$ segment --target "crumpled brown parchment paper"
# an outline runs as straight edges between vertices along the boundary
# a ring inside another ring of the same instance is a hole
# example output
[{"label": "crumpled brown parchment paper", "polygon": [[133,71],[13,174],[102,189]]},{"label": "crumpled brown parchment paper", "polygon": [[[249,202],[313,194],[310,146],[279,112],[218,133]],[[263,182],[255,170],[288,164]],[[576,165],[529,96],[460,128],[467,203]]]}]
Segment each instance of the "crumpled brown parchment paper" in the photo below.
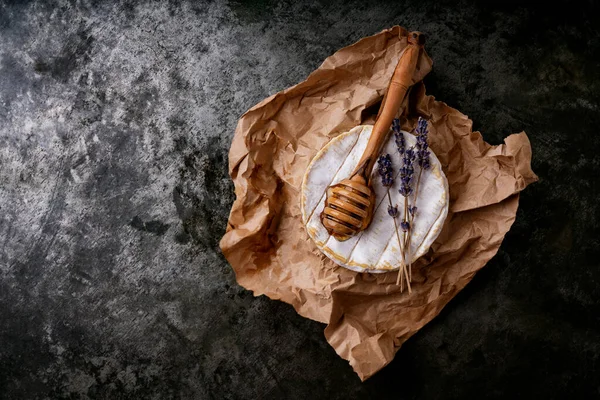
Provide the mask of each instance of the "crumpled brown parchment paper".
[{"label": "crumpled brown parchment paper", "polygon": [[[300,190],[304,172],[317,151],[331,139],[359,124],[371,121],[406,43],[407,30],[396,26],[340,50],[330,57],[303,82],[267,98],[246,112],[239,121],[229,154],[229,171],[235,185],[236,199],[232,208],[226,233],[220,243],[223,253],[234,269],[239,284],[259,295],[290,303],[300,315],[326,324],[325,337],[340,356],[347,360],[362,380],[367,379],[391,361],[403,342],[436,316],[440,311],[496,253],[505,235],[515,220],[520,191],[538,179],[530,167],[532,151],[525,132],[509,136],[501,146],[492,146],[484,142],[480,133],[472,131],[472,123],[464,114],[425,94],[423,83],[418,83],[411,91],[408,110],[402,120],[404,129],[412,130],[419,114],[430,122],[430,146],[441,162],[450,187],[450,212],[440,235],[427,254],[413,264],[413,294],[401,293],[395,282],[397,273],[377,274],[359,274],[337,266],[319,251],[307,235],[301,219]],[[415,81],[420,81],[431,69],[431,59],[422,53]]]}]

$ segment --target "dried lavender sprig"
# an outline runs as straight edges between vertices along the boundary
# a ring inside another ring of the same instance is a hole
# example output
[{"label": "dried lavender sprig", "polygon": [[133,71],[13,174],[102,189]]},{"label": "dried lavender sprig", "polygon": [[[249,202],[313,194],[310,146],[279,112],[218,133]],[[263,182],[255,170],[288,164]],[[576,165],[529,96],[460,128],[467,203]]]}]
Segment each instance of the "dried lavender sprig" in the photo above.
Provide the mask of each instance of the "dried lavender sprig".
[{"label": "dried lavender sprig", "polygon": [[[423,170],[426,170],[430,168],[430,153],[428,143],[428,124],[426,120],[421,117],[419,117],[415,131],[417,140],[416,147],[416,155],[417,163],[420,167],[415,186],[415,191],[414,202],[416,203],[418,196],[421,177]],[[408,208],[410,224],[412,225],[418,209],[415,204],[413,206]],[[406,244],[405,242],[405,247],[410,248],[411,237],[409,236]],[[412,279],[412,267],[410,265],[409,270],[410,279]]]},{"label": "dried lavender sprig", "polygon": [[[406,276],[408,291],[411,292],[410,283],[410,277],[406,267],[407,236],[410,237],[410,224],[408,214],[408,210],[409,206],[408,201],[408,197],[412,192],[412,185],[411,185],[414,172],[414,167],[413,165],[416,158],[414,147],[412,147],[401,152],[402,156],[402,164],[399,171],[400,181],[400,187],[399,192],[404,198],[404,217],[400,224],[400,226],[403,232],[403,239],[401,243],[403,264],[403,269],[398,272],[397,283],[401,281],[403,271]],[[399,133],[396,137],[402,137],[401,144],[404,144],[404,138],[402,132]]]},{"label": "dried lavender sprig", "polygon": [[[415,131],[417,138],[417,143],[416,145],[417,149],[416,153],[417,163],[420,167],[415,187],[415,195],[414,200],[416,203],[418,196],[420,183],[422,172],[430,168],[430,153],[428,143],[428,121],[420,117],[419,117]],[[411,215],[411,223],[414,218],[417,210],[414,206],[414,211],[410,213]]]},{"label": "dried lavender sprig", "polygon": [[[380,155],[377,161],[378,165],[377,171],[381,178],[382,185],[385,187],[391,187],[394,181],[392,161],[390,154]],[[393,218],[394,222],[395,230],[400,246],[402,246],[402,242],[400,240],[396,219],[399,215],[398,205],[392,205],[390,193],[388,189],[387,193],[388,201],[388,214]],[[402,255],[403,257],[400,269],[400,273],[404,272],[405,276],[406,276],[409,292],[411,292],[410,284],[408,282],[409,277],[406,268],[406,264],[404,260],[404,251],[402,248]],[[402,284],[401,286],[401,292],[403,289]]]}]

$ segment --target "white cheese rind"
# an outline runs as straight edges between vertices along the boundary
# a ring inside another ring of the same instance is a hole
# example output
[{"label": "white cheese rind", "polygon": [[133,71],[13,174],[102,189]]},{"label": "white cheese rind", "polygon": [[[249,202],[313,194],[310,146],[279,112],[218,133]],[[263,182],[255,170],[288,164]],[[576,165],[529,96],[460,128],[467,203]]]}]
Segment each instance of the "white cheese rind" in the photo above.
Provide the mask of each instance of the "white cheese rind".
[{"label": "white cheese rind", "polygon": [[[398,269],[401,261],[401,248],[398,238],[402,239],[402,231],[397,234],[394,220],[387,213],[389,203],[388,190],[391,198],[391,203],[399,206],[400,215],[396,221],[398,227],[404,213],[404,198],[398,191],[400,182],[397,176],[393,185],[390,189],[383,186],[378,176],[374,176],[372,181],[376,196],[376,204],[372,222],[367,229],[346,241],[340,242],[328,234],[319,217],[324,207],[326,188],[349,177],[363,153],[372,129],[371,125],[361,125],[335,138],[319,151],[306,170],[302,184],[301,203],[302,219],[309,235],[320,250],[337,264],[358,272],[386,272]],[[448,212],[449,201],[448,184],[437,157],[431,152],[430,160],[431,168],[422,172],[420,180],[418,198],[416,202],[418,209],[414,222],[409,254],[413,262],[426,252],[439,234]],[[390,154],[394,170],[398,171],[402,159],[396,149],[393,135],[390,134],[381,154]],[[403,132],[408,148],[416,144],[416,137],[407,132]],[[421,167],[415,166],[414,184]],[[414,192],[409,198],[409,204],[414,205]]]}]

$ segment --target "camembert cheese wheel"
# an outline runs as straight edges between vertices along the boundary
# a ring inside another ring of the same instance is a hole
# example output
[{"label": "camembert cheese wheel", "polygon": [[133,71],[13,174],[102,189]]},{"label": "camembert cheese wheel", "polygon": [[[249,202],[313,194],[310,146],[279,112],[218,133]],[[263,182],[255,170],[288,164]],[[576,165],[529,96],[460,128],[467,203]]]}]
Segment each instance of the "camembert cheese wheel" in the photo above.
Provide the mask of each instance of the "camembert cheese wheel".
[{"label": "camembert cheese wheel", "polygon": [[[402,257],[400,243],[403,233],[399,227],[404,215],[404,198],[398,191],[400,184],[398,173],[402,158],[395,147],[394,134],[390,134],[380,154],[390,154],[395,174],[394,185],[388,188],[383,186],[375,168],[373,172],[372,185],[376,195],[375,209],[372,221],[368,228],[342,243],[329,235],[319,218],[324,206],[327,188],[349,177],[364,151],[372,129],[371,125],[361,125],[335,138],[319,151],[306,170],[302,184],[301,207],[303,222],[309,235],[321,251],[338,265],[355,271],[376,273],[397,270],[400,266]],[[409,204],[418,207],[412,225],[411,243],[407,253],[407,263],[410,258],[413,262],[426,252],[439,234],[448,213],[449,199],[447,179],[435,154],[431,150],[430,159],[431,168],[422,171],[419,183],[418,198],[414,200],[415,190],[409,197]],[[416,137],[408,132],[403,132],[407,149],[416,144]],[[388,215],[390,200],[392,205],[398,205],[399,215],[396,219],[396,226],[393,218]],[[416,183],[420,168],[415,162],[415,171],[413,179],[413,188]]]}]

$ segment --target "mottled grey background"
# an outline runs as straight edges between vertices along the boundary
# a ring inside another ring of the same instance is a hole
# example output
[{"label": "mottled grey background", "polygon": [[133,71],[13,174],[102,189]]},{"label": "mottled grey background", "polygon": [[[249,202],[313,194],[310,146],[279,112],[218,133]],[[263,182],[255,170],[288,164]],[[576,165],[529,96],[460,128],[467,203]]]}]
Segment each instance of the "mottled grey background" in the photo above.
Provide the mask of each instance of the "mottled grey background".
[{"label": "mottled grey background", "polygon": [[[363,1],[241,1],[0,1],[0,399],[342,399],[591,398],[600,396],[600,208],[598,204],[600,164],[600,38],[595,3],[566,3],[537,10],[508,2],[455,3],[430,0],[398,2]],[[403,347],[392,364],[364,384],[324,341],[323,325],[299,317],[290,306],[253,295],[238,286],[218,247],[234,195],[227,173],[227,153],[238,117],[256,102],[303,79],[335,50],[396,24],[429,33],[427,48],[436,65],[426,80],[428,92],[469,115],[489,143],[498,144],[510,133],[526,130],[534,147],[533,167],[541,180],[524,191],[516,221],[496,257],[441,314]]]}]

